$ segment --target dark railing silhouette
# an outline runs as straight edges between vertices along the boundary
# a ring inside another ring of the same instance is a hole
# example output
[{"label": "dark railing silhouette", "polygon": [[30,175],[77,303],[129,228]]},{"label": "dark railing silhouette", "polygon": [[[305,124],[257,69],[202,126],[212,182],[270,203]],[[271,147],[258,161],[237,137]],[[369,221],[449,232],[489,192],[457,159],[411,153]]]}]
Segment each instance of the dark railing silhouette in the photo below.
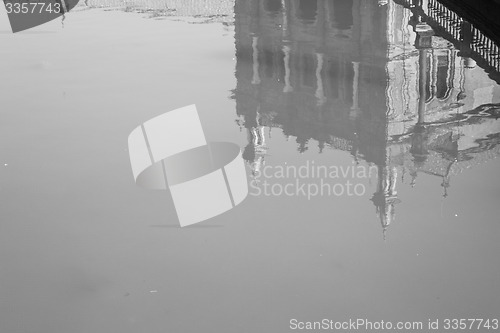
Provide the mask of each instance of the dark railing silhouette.
[{"label": "dark railing silhouette", "polygon": [[430,25],[437,34],[453,43],[463,57],[467,57],[472,59],[489,74],[492,79],[500,84],[500,46],[472,23],[467,21],[455,12],[437,0],[428,0],[426,8],[423,8],[424,4],[422,0],[395,0],[396,3],[410,9],[414,16],[413,23],[424,22]]}]

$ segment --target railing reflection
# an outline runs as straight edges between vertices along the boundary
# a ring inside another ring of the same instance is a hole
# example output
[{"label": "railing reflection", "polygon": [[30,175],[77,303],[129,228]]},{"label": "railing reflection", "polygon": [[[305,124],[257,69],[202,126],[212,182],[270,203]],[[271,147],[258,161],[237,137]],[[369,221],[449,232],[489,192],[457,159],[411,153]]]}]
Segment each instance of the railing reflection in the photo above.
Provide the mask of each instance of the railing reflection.
[{"label": "railing reflection", "polygon": [[414,20],[420,20],[428,24],[441,36],[447,39],[451,42],[461,51],[463,56],[472,58],[490,73],[492,78],[500,83],[500,48],[495,42],[478,28],[438,1],[434,0],[395,0],[395,2],[409,8],[413,14]]}]

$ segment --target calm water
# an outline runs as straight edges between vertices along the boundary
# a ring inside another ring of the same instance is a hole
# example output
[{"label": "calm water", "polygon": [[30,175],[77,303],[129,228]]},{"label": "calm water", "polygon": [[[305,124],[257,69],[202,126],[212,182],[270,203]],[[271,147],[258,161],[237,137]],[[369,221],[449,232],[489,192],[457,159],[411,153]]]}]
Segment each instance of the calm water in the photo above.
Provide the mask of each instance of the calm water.
[{"label": "calm water", "polygon": [[[257,1],[101,1],[90,0],[65,17],[27,32],[12,34],[3,8],[0,17],[1,124],[0,185],[0,329],[8,333],[211,332],[289,332],[291,319],[302,321],[365,319],[373,321],[422,321],[426,332],[428,319],[465,318],[498,318],[500,306],[500,206],[500,159],[500,87],[495,81],[494,64],[481,60],[473,46],[458,43],[436,25],[429,25],[393,0]],[[249,197],[233,210],[192,227],[181,228],[169,193],[140,189],[133,181],[126,138],[135,127],[158,115],[195,102],[208,140],[234,142],[241,147],[250,185]]]}]

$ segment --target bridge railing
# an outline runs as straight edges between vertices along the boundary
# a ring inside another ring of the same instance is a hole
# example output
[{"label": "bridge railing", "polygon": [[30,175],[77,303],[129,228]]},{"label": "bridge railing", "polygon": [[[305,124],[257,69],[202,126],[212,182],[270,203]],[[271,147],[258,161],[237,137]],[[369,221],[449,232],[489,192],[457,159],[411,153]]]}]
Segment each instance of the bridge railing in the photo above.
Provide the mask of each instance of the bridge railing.
[{"label": "bridge railing", "polygon": [[478,65],[486,70],[495,81],[500,82],[500,48],[497,43],[483,33],[482,31],[437,0],[393,0],[397,3],[411,10],[415,17],[419,17],[421,21],[428,23],[437,33],[454,44],[461,52],[462,56],[471,58],[476,61]]}]

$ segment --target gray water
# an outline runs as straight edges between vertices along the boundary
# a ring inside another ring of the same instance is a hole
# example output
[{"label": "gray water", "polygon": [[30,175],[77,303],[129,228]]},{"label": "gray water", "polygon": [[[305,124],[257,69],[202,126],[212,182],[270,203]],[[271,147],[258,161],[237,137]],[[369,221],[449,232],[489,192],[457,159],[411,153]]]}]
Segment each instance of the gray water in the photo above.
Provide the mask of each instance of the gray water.
[{"label": "gray water", "polygon": [[[419,23],[420,38],[412,25],[410,10],[392,1],[214,1],[191,2],[134,1],[81,4],[62,19],[12,35],[4,10],[0,11],[1,134],[0,173],[0,333],[213,332],[292,332],[291,320],[310,322],[326,319],[341,322],[360,318],[376,322],[423,322],[423,329],[405,330],[428,332],[428,321],[438,320],[442,332],[445,319],[478,318],[493,320],[499,317],[500,302],[499,221],[500,89],[486,66],[435,31],[430,38],[429,27]],[[169,192],[137,188],[131,172],[127,142],[129,132],[150,118],[190,104],[196,104],[207,140],[233,142],[241,147],[250,186],[247,199],[230,211],[193,226],[181,228]],[[278,174],[287,167],[310,172],[305,176]],[[324,180],[336,193],[313,193]],[[310,192],[295,191],[299,180]],[[493,328],[475,328],[471,332],[494,332]],[[281,192],[289,183],[292,195]]]}]

